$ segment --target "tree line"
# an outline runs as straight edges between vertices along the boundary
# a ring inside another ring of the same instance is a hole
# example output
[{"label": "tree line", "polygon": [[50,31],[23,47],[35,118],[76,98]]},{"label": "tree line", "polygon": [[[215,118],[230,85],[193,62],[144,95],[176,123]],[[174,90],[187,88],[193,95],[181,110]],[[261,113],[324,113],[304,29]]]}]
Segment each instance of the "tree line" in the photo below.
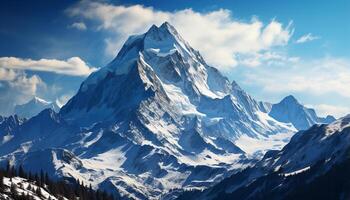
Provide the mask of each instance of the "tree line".
[{"label": "tree line", "polygon": [[[78,180],[69,182],[64,180],[56,181],[51,180],[47,173],[42,170],[39,174],[37,173],[26,172],[21,165],[17,169],[13,166],[8,163],[5,169],[0,167],[0,193],[6,194],[15,200],[31,200],[34,198],[28,192],[19,194],[16,184],[12,183],[12,178],[17,177],[27,179],[30,184],[28,184],[27,188],[21,188],[26,190],[27,191],[31,191],[41,198],[43,198],[42,190],[44,190],[55,197],[59,200],[66,198],[70,200],[116,200],[116,198],[104,191],[99,190],[93,190],[90,183],[88,187]],[[9,189],[7,187],[4,183],[4,177],[10,178],[11,185]],[[20,185],[20,188],[25,186]],[[33,185],[38,186],[33,188]]]}]

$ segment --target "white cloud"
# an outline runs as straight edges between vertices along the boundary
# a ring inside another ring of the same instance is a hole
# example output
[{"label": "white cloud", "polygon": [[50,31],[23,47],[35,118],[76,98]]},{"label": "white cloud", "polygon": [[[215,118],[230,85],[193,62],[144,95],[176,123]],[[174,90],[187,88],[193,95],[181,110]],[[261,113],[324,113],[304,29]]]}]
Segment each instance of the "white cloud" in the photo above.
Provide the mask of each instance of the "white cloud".
[{"label": "white cloud", "polygon": [[290,63],[283,67],[279,66],[267,69],[257,69],[251,74],[246,74],[247,79],[246,83],[253,83],[261,86],[265,91],[277,93],[280,92],[287,92],[291,93],[296,92],[303,92],[314,95],[335,94],[343,97],[350,98],[350,60],[338,58],[331,58],[329,57],[316,60],[308,61],[301,61],[294,63]]},{"label": "white cloud", "polygon": [[290,24],[285,27],[279,22],[273,19],[269,24],[264,24],[255,18],[248,22],[244,22],[233,19],[230,10],[221,9],[205,13],[201,13],[188,9],[180,10],[172,12],[168,12],[156,10],[150,7],[145,7],[141,5],[125,6],[120,6],[98,2],[83,1],[75,6],[67,10],[68,15],[92,20],[98,23],[97,29],[106,31],[111,36],[106,39],[107,46],[106,51],[110,56],[114,56],[128,36],[132,34],[139,34],[144,32],[153,24],[159,25],[165,21],[169,22],[176,27],[179,32],[193,47],[201,52],[208,63],[213,65],[222,69],[228,69],[237,65],[236,53],[243,54],[268,50],[276,46],[283,46],[287,44],[293,32]]},{"label": "white cloud", "polygon": [[300,44],[303,43],[319,39],[321,38],[319,36],[315,36],[310,33],[307,34],[302,36],[298,39],[297,38],[296,43]]},{"label": "white cloud", "polygon": [[338,106],[326,104],[319,104],[317,105],[310,105],[310,107],[315,108],[317,112],[320,116],[334,115],[337,119],[338,118],[342,117],[350,113],[350,108],[345,106]]},{"label": "white cloud", "polygon": [[72,57],[66,60],[48,59],[43,59],[37,60],[17,58],[15,57],[0,57],[0,67],[10,69],[29,70],[38,71],[51,72],[55,73],[68,75],[73,76],[87,76],[92,72],[96,70],[96,68],[88,66],[83,60],[78,57]]},{"label": "white cloud", "polygon": [[13,107],[17,104],[21,104],[26,102],[34,96],[35,96],[39,89],[40,88],[45,88],[46,86],[45,84],[38,75],[28,76],[25,72],[17,70],[2,68],[0,68],[0,115],[6,115],[11,114]]},{"label": "white cloud", "polygon": [[74,23],[69,26],[69,27],[74,28],[78,30],[83,30],[81,31],[87,30],[87,27],[85,23],[83,22],[74,22]]},{"label": "white cloud", "polygon": [[275,62],[256,68],[238,68],[239,74],[234,78],[253,95],[263,97],[263,99],[275,102],[284,96],[291,94],[299,96],[301,101],[312,105],[322,117],[329,114],[339,117],[350,113],[350,60],[345,58],[325,57],[323,58],[308,60],[298,59],[286,60],[280,59],[281,63]]},{"label": "white cloud", "polygon": [[285,54],[272,51],[266,51],[264,52],[255,53],[239,54],[236,58],[240,65],[248,67],[255,67],[265,65],[263,66],[280,65],[285,65],[287,62],[289,66],[289,64],[292,63],[296,63],[301,59],[298,57],[289,57],[289,56]]}]

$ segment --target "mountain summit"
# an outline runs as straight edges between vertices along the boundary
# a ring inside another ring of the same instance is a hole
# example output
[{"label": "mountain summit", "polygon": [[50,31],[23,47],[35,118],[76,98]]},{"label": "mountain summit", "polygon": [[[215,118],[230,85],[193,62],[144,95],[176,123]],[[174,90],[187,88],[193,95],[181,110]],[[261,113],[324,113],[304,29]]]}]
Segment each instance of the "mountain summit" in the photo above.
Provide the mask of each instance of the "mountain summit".
[{"label": "mountain summit", "polygon": [[50,108],[58,112],[60,108],[59,107],[56,103],[57,102],[50,102],[35,96],[35,97],[26,103],[21,105],[17,105],[16,104],[14,113],[22,117],[29,118],[30,118],[36,115],[40,112],[45,109]]},{"label": "mountain summit", "polygon": [[[293,128],[280,123],[267,115],[261,103],[256,101],[244,91],[234,82],[232,83],[217,70],[206,63],[198,51],[193,49],[189,45],[169,23],[166,22],[159,27],[154,25],[144,34],[129,37],[115,59],[105,67],[89,76],[82,84],[78,92],[61,110],[60,114],[67,119],[83,125],[88,125],[100,121],[113,123],[124,122],[141,124],[155,134],[155,138],[161,138],[167,141],[171,137],[191,128],[195,123],[200,135],[214,138],[221,137],[240,146],[239,140],[242,136],[245,141],[250,139],[266,138],[276,133],[288,133],[293,132]],[[177,129],[175,133],[166,128],[167,124],[176,125]],[[161,133],[157,133],[160,126],[165,128]],[[252,148],[249,153],[260,150]]]},{"label": "mountain summit", "polygon": [[26,121],[17,129],[7,136],[10,140],[0,147],[0,155],[3,161],[9,158],[17,165],[22,164],[26,170],[39,171],[37,163],[46,163],[40,167],[56,178],[74,178],[98,188],[114,192],[113,194],[138,199],[172,198],[179,190],[195,188],[204,188],[249,165],[253,156],[260,155],[270,149],[280,149],[296,131],[293,126],[277,121],[266,113],[270,106],[254,99],[235,83],[231,82],[216,69],[207,64],[198,51],[194,50],[168,22],[158,26],[152,26],[146,33],[129,37],[114,60],[104,67],[90,75],[81,85],[76,95],[56,113],[51,110],[45,110],[38,115]]}]

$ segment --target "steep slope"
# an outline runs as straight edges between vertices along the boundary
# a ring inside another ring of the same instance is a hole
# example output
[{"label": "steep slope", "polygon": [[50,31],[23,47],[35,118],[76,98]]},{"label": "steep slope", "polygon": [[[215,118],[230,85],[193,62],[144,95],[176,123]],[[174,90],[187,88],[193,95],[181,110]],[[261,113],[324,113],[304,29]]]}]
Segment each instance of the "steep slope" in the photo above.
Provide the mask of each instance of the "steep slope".
[{"label": "steep slope", "polygon": [[[213,187],[203,192],[193,192],[185,193],[180,199],[186,198],[199,199],[204,196],[210,199],[234,199],[239,197],[239,199],[305,199],[312,197],[317,197],[317,199],[342,199],[349,196],[349,181],[344,177],[350,177],[350,175],[346,169],[350,162],[350,156],[349,152],[350,148],[350,116],[346,116],[328,125],[316,125],[305,131],[299,131],[281,151],[272,151],[267,153],[264,158],[253,167],[242,171],[225,180]],[[336,183],[338,187],[330,187],[331,182]],[[322,189],[326,189],[330,193],[323,193]],[[306,188],[310,189],[309,192]],[[325,196],[319,195],[324,194]]]},{"label": "steep slope", "polygon": [[45,109],[50,108],[57,112],[59,111],[59,106],[54,102],[49,102],[42,99],[38,97],[34,97],[34,98],[27,102],[27,103],[21,105],[17,105],[16,104],[14,113],[22,117],[29,118],[30,118],[36,115],[40,112]]},{"label": "steep slope", "polygon": [[18,130],[10,141],[0,146],[0,154],[2,161],[10,160],[15,165],[22,164],[27,170],[39,171],[37,163],[44,163],[40,167],[56,178],[73,178],[81,180],[95,188],[100,188],[132,198],[143,199],[173,198],[180,190],[192,188],[204,188],[230,175],[234,172],[252,164],[251,155],[261,154],[269,149],[280,149],[296,131],[293,127],[275,120],[266,113],[270,106],[255,100],[245,92],[234,82],[230,83],[218,70],[207,65],[198,52],[190,47],[170,24],[165,23],[159,27],[153,26],[144,34],[130,37],[112,62],[89,76],[82,84],[77,94],[57,114],[48,108],[19,126]]},{"label": "steep slope", "polygon": [[332,116],[327,116],[326,118],[318,117],[314,109],[308,108],[307,108],[298,102],[296,98],[290,95],[286,97],[280,102],[276,104],[273,104],[269,113],[270,116],[279,121],[293,124],[294,127],[299,130],[305,130],[311,127],[312,125],[317,124],[327,124],[332,122],[336,119]]}]

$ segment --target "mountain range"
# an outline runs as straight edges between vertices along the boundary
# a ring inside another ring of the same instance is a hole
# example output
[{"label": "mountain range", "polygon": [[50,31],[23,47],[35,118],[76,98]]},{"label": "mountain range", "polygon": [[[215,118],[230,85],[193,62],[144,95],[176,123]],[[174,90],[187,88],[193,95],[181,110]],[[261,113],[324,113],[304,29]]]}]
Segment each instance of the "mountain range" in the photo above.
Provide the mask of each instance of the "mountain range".
[{"label": "mountain range", "polygon": [[241,171],[226,179],[214,186],[203,191],[197,191],[184,193],[179,199],[280,199],[348,199],[350,195],[349,189],[350,185],[349,181],[350,175],[348,168],[350,165],[349,143],[350,123],[350,114],[330,124],[314,125],[310,129],[296,133],[288,144],[281,150],[267,152],[262,160],[258,162],[254,166]]},{"label": "mountain range", "polygon": [[[292,150],[295,143],[304,145],[306,140],[295,141],[309,130],[326,127],[323,123],[343,123],[330,116],[326,118],[319,118],[313,109],[309,109],[302,105],[292,96],[288,96],[279,103],[273,104],[258,101],[248,94],[234,81],[230,81],[215,68],[208,65],[198,51],[194,50],[168,22],[158,27],[154,25],[144,34],[129,37],[115,58],[108,65],[93,73],[82,83],[77,93],[57,113],[51,107],[28,119],[16,116],[0,117],[0,136],[2,143],[0,147],[0,159],[2,164],[9,162],[15,166],[22,165],[26,170],[37,173],[41,170],[47,171],[52,178],[68,180],[78,179],[86,184],[91,184],[93,188],[106,190],[120,198],[145,199],[172,199],[187,190],[217,191],[210,186],[230,180],[230,175],[241,174],[243,169],[252,170],[258,169],[239,185],[247,184],[255,177],[262,177],[265,171],[275,170],[278,165],[270,163],[271,159],[284,160],[283,151],[292,152],[303,148]],[[310,162],[305,164],[286,162],[293,166],[283,165],[284,175],[309,166],[316,160],[306,157]],[[283,148],[289,141],[292,136],[292,141]]]}]

